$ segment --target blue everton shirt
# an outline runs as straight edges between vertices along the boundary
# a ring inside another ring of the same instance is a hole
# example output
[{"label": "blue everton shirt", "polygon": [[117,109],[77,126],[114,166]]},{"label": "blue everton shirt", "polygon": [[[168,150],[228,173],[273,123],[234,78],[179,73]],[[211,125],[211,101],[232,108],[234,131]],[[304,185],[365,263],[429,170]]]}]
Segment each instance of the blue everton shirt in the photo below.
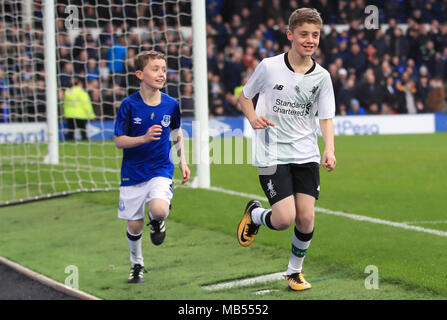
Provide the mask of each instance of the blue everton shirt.
[{"label": "blue everton shirt", "polygon": [[147,105],[143,100],[138,90],[123,100],[118,110],[115,126],[115,136],[125,136],[135,137],[144,135],[150,127],[156,124],[161,125],[163,130],[160,139],[132,148],[123,149],[123,157],[121,171],[121,186],[128,186],[138,184],[160,176],[172,179],[174,168],[170,155],[171,146],[170,135],[170,129],[176,129],[180,127],[181,119],[179,104],[175,99],[166,94],[161,93],[161,103],[156,106]]}]

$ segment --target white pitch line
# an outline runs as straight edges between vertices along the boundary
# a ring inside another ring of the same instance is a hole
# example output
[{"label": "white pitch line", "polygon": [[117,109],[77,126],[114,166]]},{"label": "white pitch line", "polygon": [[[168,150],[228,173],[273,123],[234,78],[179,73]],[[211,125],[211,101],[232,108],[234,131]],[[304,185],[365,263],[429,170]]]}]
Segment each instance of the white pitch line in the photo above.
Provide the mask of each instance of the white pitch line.
[{"label": "white pitch line", "polygon": [[262,290],[254,292],[254,294],[259,295],[263,295],[268,293],[280,291],[276,289],[268,289],[266,290]]},{"label": "white pitch line", "polygon": [[[389,221],[387,220],[369,217],[356,214],[342,212],[340,211],[335,211],[323,208],[316,207],[315,211],[331,215],[340,216],[359,221],[364,221],[384,225],[396,227],[408,230],[412,230],[426,233],[444,237],[447,237],[447,232],[434,229],[425,228],[417,226],[410,225],[406,223]],[[268,201],[267,198],[258,195],[245,193],[244,193],[213,186],[207,189],[211,190],[224,193],[262,201]]]},{"label": "white pitch line", "polygon": [[437,220],[439,221],[434,220],[432,221],[411,221],[401,222],[409,225],[414,224],[447,224],[447,220]]},{"label": "white pitch line", "polygon": [[245,286],[250,286],[256,283],[262,283],[266,282],[279,280],[284,278],[285,272],[280,272],[276,273],[260,276],[239,280],[225,282],[209,285],[202,286],[203,289],[211,291],[231,288]]}]

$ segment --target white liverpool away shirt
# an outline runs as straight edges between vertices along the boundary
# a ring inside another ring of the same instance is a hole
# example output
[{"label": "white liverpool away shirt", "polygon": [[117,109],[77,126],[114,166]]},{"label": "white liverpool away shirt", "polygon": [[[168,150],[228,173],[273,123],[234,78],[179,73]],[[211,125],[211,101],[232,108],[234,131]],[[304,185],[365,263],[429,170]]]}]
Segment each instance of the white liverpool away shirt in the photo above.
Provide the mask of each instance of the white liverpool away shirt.
[{"label": "white liverpool away shirt", "polygon": [[320,154],[318,146],[317,119],[332,119],[335,115],[335,99],[330,74],[317,63],[305,74],[300,74],[293,71],[287,59],[287,54],[284,53],[273,57],[263,59],[250,77],[243,89],[245,97],[252,99],[259,93],[256,109],[257,116],[265,116],[276,126],[253,130],[253,166],[264,167],[280,164],[316,162],[320,163]]}]

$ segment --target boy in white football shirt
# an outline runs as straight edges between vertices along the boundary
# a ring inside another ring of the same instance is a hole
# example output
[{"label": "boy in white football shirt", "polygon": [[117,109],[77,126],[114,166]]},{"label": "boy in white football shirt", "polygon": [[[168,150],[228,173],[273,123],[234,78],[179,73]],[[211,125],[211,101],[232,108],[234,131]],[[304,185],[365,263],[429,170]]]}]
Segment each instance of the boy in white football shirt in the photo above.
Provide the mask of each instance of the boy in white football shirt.
[{"label": "boy in white football shirt", "polygon": [[[290,16],[287,36],[291,43],[291,48],[288,52],[262,60],[251,76],[240,95],[239,102],[245,115],[253,128],[253,165],[259,167],[259,177],[261,185],[271,205],[271,209],[264,209],[259,201],[253,200],[248,202],[242,219],[238,227],[238,241],[243,246],[250,246],[261,224],[275,230],[285,230],[295,222],[291,253],[285,278],[290,288],[296,291],[310,289],[311,285],[303,277],[302,264],[312,238],[314,229],[314,206],[320,190],[319,170],[321,158],[318,146],[318,139],[316,118],[318,118],[325,146],[321,165],[331,172],[336,166],[333,123],[332,119],[335,115],[335,102],[332,84],[329,73],[312,59],[319,43],[322,20],[316,9],[302,8],[294,11]],[[252,100],[259,93],[255,110]]]},{"label": "boy in white football shirt", "polygon": [[143,51],[135,57],[136,75],[141,82],[140,89],[123,100],[118,110],[115,125],[116,146],[123,150],[118,217],[127,221],[127,230],[126,234],[129,246],[131,267],[128,283],[143,283],[144,264],[142,252],[142,234],[146,204],[149,208],[149,221],[152,243],[159,246],[164,240],[166,234],[164,220],[169,216],[170,202],[173,196],[172,179],[174,168],[170,155],[172,144],[170,139],[171,131],[179,159],[179,165],[183,179],[182,184],[190,179],[190,170],[186,164],[181,127],[181,117],[179,103],[175,99],[160,91],[163,87],[166,80],[166,59],[163,53],[155,51]]}]

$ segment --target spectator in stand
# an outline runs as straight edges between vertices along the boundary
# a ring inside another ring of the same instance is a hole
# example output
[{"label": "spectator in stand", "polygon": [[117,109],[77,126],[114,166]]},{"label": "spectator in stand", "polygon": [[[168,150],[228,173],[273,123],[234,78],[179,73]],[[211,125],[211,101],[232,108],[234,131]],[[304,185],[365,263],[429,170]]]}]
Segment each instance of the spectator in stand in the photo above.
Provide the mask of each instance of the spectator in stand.
[{"label": "spectator in stand", "polygon": [[213,36],[216,46],[219,51],[223,51],[225,47],[227,44],[227,39],[229,32],[226,27],[223,21],[222,15],[218,14],[212,18],[210,26],[212,28]]},{"label": "spectator in stand", "polygon": [[348,22],[353,22],[351,21],[359,20],[364,18],[364,14],[363,11],[365,7],[364,3],[360,3],[360,6],[357,2],[359,1],[348,1],[348,4],[342,9],[347,12],[347,18]]},{"label": "spectator in stand", "polygon": [[439,34],[438,32],[435,36],[435,49],[439,52],[443,52],[447,47],[447,23],[442,24],[440,27]]},{"label": "spectator in stand", "polygon": [[243,58],[236,53],[232,56],[231,60],[226,58],[223,52],[219,52],[217,56],[217,72],[214,73],[219,74],[221,78],[224,85],[225,91],[233,91],[235,87],[239,85],[241,80],[241,75],[244,69],[242,59]]},{"label": "spectator in stand", "polygon": [[[281,48],[285,48],[283,47],[286,46],[290,45],[290,41],[288,39],[286,34],[287,26],[285,20],[281,18],[277,20],[277,26],[274,30],[275,35],[274,38],[279,47],[278,51],[285,51]],[[320,47],[322,44],[322,42],[320,38]],[[322,35],[324,34],[323,32]]]},{"label": "spectator in stand", "polygon": [[421,75],[416,83],[418,94],[419,92],[419,98],[420,102],[424,105],[424,109],[428,109],[428,99],[429,93],[431,90],[428,76],[424,75]]},{"label": "spectator in stand", "polygon": [[374,72],[369,68],[365,75],[365,80],[360,85],[356,93],[356,97],[359,99],[360,103],[365,109],[368,113],[373,114],[378,112],[377,107],[381,101],[381,89],[377,83],[376,85]]},{"label": "spectator in stand", "polygon": [[429,73],[433,75],[435,71],[435,58],[436,52],[434,48],[434,42],[431,40],[429,40],[423,44],[419,49],[418,60],[417,58],[418,65],[425,65],[428,69]]},{"label": "spectator in stand", "polygon": [[109,62],[109,69],[111,73],[118,73],[122,74],[125,73],[125,61],[127,54],[127,50],[125,42],[126,42],[124,36],[119,36],[116,41],[116,42],[111,45],[107,52],[107,59]]},{"label": "spectator in stand", "polygon": [[109,86],[110,73],[110,69],[108,68],[107,63],[105,60],[100,60],[98,70],[100,78],[99,78],[102,85],[101,86],[108,88]]},{"label": "spectator in stand", "polygon": [[336,108],[336,113],[340,115],[345,115],[350,106],[350,105],[352,101],[355,97],[355,82],[354,77],[349,77],[337,93],[336,98],[336,104],[337,110]]},{"label": "spectator in stand", "polygon": [[210,19],[218,14],[220,14],[223,4],[223,1],[221,0],[206,0],[206,7],[207,19]]},{"label": "spectator in stand", "polygon": [[382,57],[385,53],[389,52],[389,44],[385,39],[384,35],[381,29],[378,29],[375,34],[375,38],[372,42],[372,46],[376,49],[376,54],[380,57]]},{"label": "spectator in stand", "polygon": [[399,27],[394,30],[394,37],[391,42],[390,45],[390,51],[391,55],[398,56],[404,59],[408,57],[409,50],[409,46],[407,38],[404,36],[402,31]]},{"label": "spectator in stand", "polygon": [[178,74],[174,71],[170,70],[167,73],[166,89],[166,93],[177,100],[179,99],[179,93],[180,87]]},{"label": "spectator in stand", "polygon": [[328,70],[331,76],[333,87],[334,89],[334,93],[336,93],[336,101],[337,99],[337,95],[341,89],[345,86],[348,78],[348,73],[346,69],[345,68],[341,68],[337,70],[337,68],[336,64],[331,64]]},{"label": "spectator in stand", "polygon": [[73,86],[65,91],[63,106],[64,116],[67,122],[68,131],[66,137],[67,140],[74,140],[76,128],[80,130],[82,140],[87,140],[87,136],[86,125],[88,120],[93,120],[95,116],[89,93],[84,89],[84,80],[78,77],[77,76],[74,80]]},{"label": "spectator in stand", "polygon": [[[257,59],[255,55],[255,49],[251,46],[247,46],[247,47],[242,57],[243,62],[245,66],[245,68],[248,68],[253,66],[254,61],[258,60]],[[265,52],[267,52],[266,49]]]},{"label": "spectator in stand", "polygon": [[418,112],[416,102],[416,97],[417,93],[416,86],[413,80],[409,79],[406,83],[404,87],[405,101],[406,109],[408,114],[414,114]]},{"label": "spectator in stand", "polygon": [[9,87],[9,82],[7,78],[3,69],[2,65],[0,65],[0,99],[6,99],[7,95],[8,97]]},{"label": "spectator in stand", "polygon": [[224,91],[224,87],[218,74],[212,74],[210,75],[209,84],[209,88],[212,99],[223,96]]},{"label": "spectator in stand", "polygon": [[99,81],[99,71],[96,60],[92,58],[91,57],[88,61],[86,69],[86,78],[89,86],[93,86],[98,87],[98,84],[95,85],[91,83],[97,82],[96,83],[100,82]]},{"label": "spectator in stand", "polygon": [[[226,45],[225,52],[225,56],[230,56],[234,54],[236,52],[243,56],[244,52],[243,48],[239,45],[239,38],[233,35],[229,39],[229,43],[227,47]],[[246,63],[245,61],[244,59],[244,63]]]},{"label": "spectator in stand", "polygon": [[100,90],[98,89],[92,89],[87,91],[90,97],[93,108],[93,111],[96,119],[102,121],[104,116],[103,111],[101,97]]},{"label": "spectator in stand", "polygon": [[72,82],[73,68],[73,64],[70,62],[68,62],[63,65],[63,69],[62,72],[59,73],[59,86],[63,89],[65,89],[71,86]]},{"label": "spectator in stand", "polygon": [[230,30],[230,34],[237,37],[239,41],[243,41],[244,37],[245,38],[247,30],[246,29],[244,25],[245,24],[242,24],[240,15],[239,14],[235,14],[232,16],[232,20],[229,29]]},{"label": "spectator in stand", "polygon": [[170,44],[168,47],[167,64],[167,68],[170,70],[178,71],[180,68],[179,61],[178,57],[179,53],[177,45],[173,44]]},{"label": "spectator in stand", "polygon": [[428,97],[427,107],[430,112],[436,112],[440,111],[445,110],[445,92],[444,85],[442,79],[438,77],[439,78],[434,78],[429,81],[431,90],[430,91]]},{"label": "spectator in stand", "polygon": [[79,54],[75,59],[73,63],[73,67],[75,75],[84,76],[86,75],[86,71],[88,59],[88,55],[86,50],[81,50],[79,53]]},{"label": "spectator in stand", "polygon": [[188,84],[183,86],[182,94],[180,100],[180,104],[182,117],[193,117],[194,115],[194,106],[193,93],[193,89],[192,85]]},{"label": "spectator in stand", "polygon": [[225,114],[225,110],[223,105],[224,103],[224,96],[222,95],[220,95],[215,98],[211,99],[210,108],[211,115],[216,116],[224,116]]},{"label": "spectator in stand", "polygon": [[6,101],[1,101],[0,99],[0,123],[6,123],[10,122],[10,109]]},{"label": "spectator in stand", "polygon": [[380,115],[381,114],[386,115],[391,115],[396,113],[392,106],[386,102],[382,102],[381,109]]},{"label": "spectator in stand", "polygon": [[241,85],[235,88],[233,94],[236,99],[238,99],[240,94],[242,91],[244,86],[248,80],[248,76],[247,74],[243,74]]},{"label": "spectator in stand", "polygon": [[270,5],[266,7],[266,17],[267,19],[271,19],[275,21],[278,19],[282,19],[283,17],[283,10],[281,6],[281,1],[279,0],[273,0],[269,1],[266,1],[266,5],[268,3],[270,3]]},{"label": "spectator in stand", "polygon": [[366,112],[364,108],[362,107],[357,99],[352,99],[350,102],[350,107],[347,112],[347,115],[366,115]]},{"label": "spectator in stand", "polygon": [[381,92],[382,99],[382,103],[385,104],[390,107],[393,111],[393,113],[397,113],[397,111],[398,105],[397,107],[398,99],[396,93],[395,81],[393,77],[391,75],[386,78],[386,82],[384,86],[382,86],[382,94]]},{"label": "spectator in stand", "polygon": [[365,54],[361,51],[360,47],[358,44],[354,43],[351,47],[351,49],[347,54],[344,60],[344,65],[348,70],[353,69],[355,72],[357,77],[359,78],[365,70],[366,68],[366,58]]}]

